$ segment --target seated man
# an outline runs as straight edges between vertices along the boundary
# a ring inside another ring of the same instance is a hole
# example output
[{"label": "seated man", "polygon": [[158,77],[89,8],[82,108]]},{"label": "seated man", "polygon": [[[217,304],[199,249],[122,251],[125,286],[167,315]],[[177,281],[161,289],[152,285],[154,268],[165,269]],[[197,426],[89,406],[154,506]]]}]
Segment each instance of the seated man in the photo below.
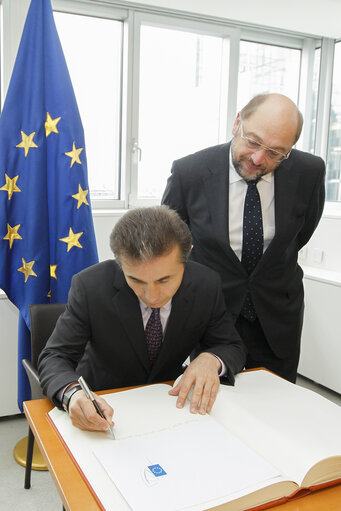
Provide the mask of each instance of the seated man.
[{"label": "seated man", "polygon": [[210,411],[219,388],[219,376],[223,376],[228,383],[233,384],[234,374],[243,368],[246,359],[245,348],[225,308],[219,276],[213,271],[195,262],[187,262],[191,247],[191,236],[187,226],[176,213],[165,206],[131,210],[116,223],[110,238],[110,245],[116,259],[102,262],[86,269],[73,277],[66,310],[59,319],[55,329],[40,356],[38,369],[43,390],[57,406],[67,410],[74,425],[87,430],[107,430],[112,421],[113,409],[100,397],[96,398],[106,419],[100,417],[76,382],[81,375],[93,390],[98,390],[160,382],[176,379],[182,372],[184,360],[193,352],[197,355],[187,368],[178,384],[169,394],[177,395],[177,406],[182,407],[192,386],[191,412],[205,413]]}]

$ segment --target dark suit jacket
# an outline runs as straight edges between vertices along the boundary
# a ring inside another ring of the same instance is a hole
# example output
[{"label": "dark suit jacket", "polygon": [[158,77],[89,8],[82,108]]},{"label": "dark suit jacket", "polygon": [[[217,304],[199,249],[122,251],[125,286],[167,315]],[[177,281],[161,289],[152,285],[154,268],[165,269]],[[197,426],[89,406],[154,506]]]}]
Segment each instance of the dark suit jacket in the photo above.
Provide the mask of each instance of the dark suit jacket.
[{"label": "dark suit jacket", "polygon": [[69,383],[77,380],[81,374],[94,390],[123,387],[175,379],[182,371],[182,364],[199,343],[199,350],[214,353],[223,360],[228,369],[227,379],[231,384],[234,380],[233,375],[245,366],[245,348],[233,325],[232,318],[227,314],[221,289],[221,280],[215,272],[192,261],[186,265],[182,282],[172,301],[172,307],[160,353],[152,369],[148,357],[144,329],[138,298],[127,284],[123,273],[114,260],[108,260],[84,270],[73,277],[66,310],[59,319],[55,329],[39,359],[38,366],[42,386],[45,393],[60,407],[54,395]]},{"label": "dark suit jacket", "polygon": [[208,266],[218,272],[222,279],[224,295],[227,306],[237,320],[247,291],[249,290],[259,319],[269,344],[276,355],[281,358],[288,356],[291,350],[300,342],[303,308],[303,297],[302,270],[297,263],[298,251],[308,242],[318,223],[322,213],[324,202],[324,187],[325,165],[321,158],[294,149],[289,158],[283,161],[274,172],[275,186],[275,236],[252,274],[248,276],[244,268],[229,244],[229,221],[228,217],[229,205],[229,143],[209,148],[175,161],[162,201],[177,211],[190,228],[193,239],[192,259]]}]

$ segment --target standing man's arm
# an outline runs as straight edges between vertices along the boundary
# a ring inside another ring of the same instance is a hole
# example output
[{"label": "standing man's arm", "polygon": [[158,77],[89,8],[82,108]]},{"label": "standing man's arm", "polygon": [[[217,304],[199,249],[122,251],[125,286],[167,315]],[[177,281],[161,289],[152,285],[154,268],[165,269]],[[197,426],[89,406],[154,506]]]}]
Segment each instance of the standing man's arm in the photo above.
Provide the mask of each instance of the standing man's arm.
[{"label": "standing man's arm", "polygon": [[308,243],[318,224],[322,215],[325,199],[325,163],[321,158],[317,157],[316,158],[318,165],[318,173],[309,204],[309,208],[307,211],[304,226],[298,236],[298,250],[299,250]]},{"label": "standing man's arm", "polygon": [[170,177],[168,178],[166,187],[162,198],[161,203],[166,205],[177,212],[182,219],[188,224],[188,214],[187,210],[185,192],[184,192],[179,173],[177,170],[177,162],[175,161],[172,166],[171,173]]}]

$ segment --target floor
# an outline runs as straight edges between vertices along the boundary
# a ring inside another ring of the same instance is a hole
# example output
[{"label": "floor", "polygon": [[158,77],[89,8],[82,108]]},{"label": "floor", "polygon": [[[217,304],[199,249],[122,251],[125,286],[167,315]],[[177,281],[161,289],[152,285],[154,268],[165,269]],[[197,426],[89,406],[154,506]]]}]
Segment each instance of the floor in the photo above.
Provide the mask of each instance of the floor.
[{"label": "floor", "polygon": [[27,422],[25,416],[21,415],[18,415],[0,419],[0,466],[1,498],[0,509],[4,511],[62,511],[62,504],[51,477],[48,471],[32,471],[31,484],[31,489],[27,490],[24,489],[24,479],[25,469],[16,462],[13,456],[13,450],[18,441],[27,436],[28,428]]},{"label": "floor", "polygon": [[[0,509],[6,511],[62,511],[62,504],[57,491],[51,478],[49,472],[35,471],[32,472],[31,489],[27,490],[24,489],[24,475],[25,469],[14,460],[13,454],[13,450],[17,442],[27,435],[27,423],[24,416],[19,415],[0,419],[0,436],[1,440],[0,449],[0,470],[1,492],[1,500]],[[341,395],[331,391],[302,377],[298,377],[297,384],[315,391],[341,406]]]}]

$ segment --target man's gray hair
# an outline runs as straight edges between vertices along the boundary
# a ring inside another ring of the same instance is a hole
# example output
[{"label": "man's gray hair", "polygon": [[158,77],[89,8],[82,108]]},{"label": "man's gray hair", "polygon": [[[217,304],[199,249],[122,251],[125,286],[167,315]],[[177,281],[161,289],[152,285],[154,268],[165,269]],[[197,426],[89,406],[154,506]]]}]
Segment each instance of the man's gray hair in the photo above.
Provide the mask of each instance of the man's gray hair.
[{"label": "man's gray hair", "polygon": [[180,262],[186,263],[190,253],[192,244],[191,234],[188,227],[175,211],[170,209],[167,205],[133,209],[122,216],[115,226],[110,236],[110,246],[119,265],[122,257],[126,257],[138,261],[145,261],[169,253],[175,246],[179,246],[180,252]]}]

